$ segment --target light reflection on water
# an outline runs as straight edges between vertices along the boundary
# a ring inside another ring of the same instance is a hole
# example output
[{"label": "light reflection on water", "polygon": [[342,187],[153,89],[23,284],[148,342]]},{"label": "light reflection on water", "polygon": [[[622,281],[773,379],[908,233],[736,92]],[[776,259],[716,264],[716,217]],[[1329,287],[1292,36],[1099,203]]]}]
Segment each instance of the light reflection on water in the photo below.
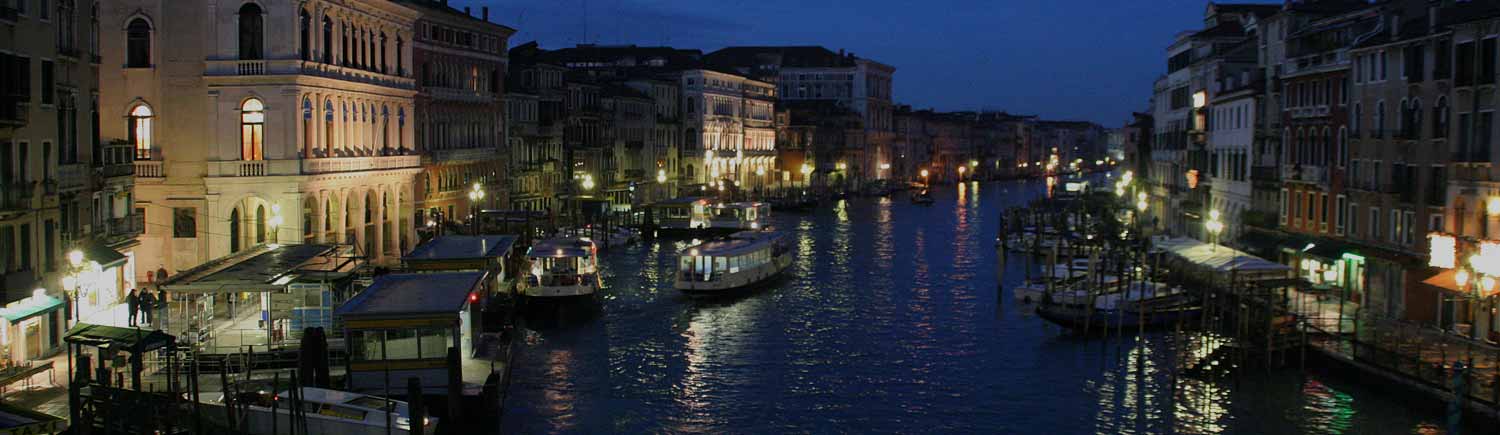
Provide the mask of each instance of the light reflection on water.
[{"label": "light reflection on water", "polygon": [[[796,256],[791,273],[771,288],[723,301],[689,300],[671,288],[675,252],[690,245],[689,240],[659,240],[605,253],[602,266],[608,288],[600,315],[588,321],[527,330],[516,360],[502,428],[505,433],[816,432],[929,432],[1150,434],[1416,432],[1433,429],[1434,413],[1411,410],[1372,387],[1288,371],[1248,374],[1239,386],[1226,374],[1172,379],[1173,348],[1205,353],[1211,338],[1150,334],[1140,343],[1131,337],[1087,340],[1063,336],[1009,298],[1008,286],[1000,287],[994,243],[1000,209],[1046,193],[1047,182],[1035,181],[998,184],[965,183],[933,191],[936,204],[916,207],[902,193],[888,199],[858,198],[839,202],[805,215],[777,213],[774,227],[793,233]],[[1004,281],[1013,286],[1025,276],[1020,260],[1005,264]]]}]

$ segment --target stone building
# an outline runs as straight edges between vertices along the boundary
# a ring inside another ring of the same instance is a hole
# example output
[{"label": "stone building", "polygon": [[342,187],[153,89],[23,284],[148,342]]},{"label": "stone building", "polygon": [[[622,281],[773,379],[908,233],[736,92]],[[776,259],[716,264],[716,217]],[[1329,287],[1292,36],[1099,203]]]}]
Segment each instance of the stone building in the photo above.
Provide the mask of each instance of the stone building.
[{"label": "stone building", "polygon": [[516,30],[489,21],[489,7],[482,8],[481,17],[470,16],[470,10],[458,11],[446,5],[446,1],[424,0],[400,0],[401,4],[411,7],[420,14],[414,28],[413,65],[417,88],[414,115],[415,148],[421,153],[423,172],[416,178],[416,222],[468,219],[472,212],[468,193],[476,184],[487,193],[479,207],[508,207],[507,165],[506,124],[505,106],[502,102],[507,69],[508,39]]},{"label": "stone building", "polygon": [[147,228],[137,251],[141,257],[157,259],[169,271],[181,270],[261,244],[315,242],[353,245],[358,253],[376,262],[390,262],[414,244],[415,177],[421,170],[421,157],[415,152],[413,30],[420,13],[399,3],[375,0],[293,2],[272,0],[218,3],[125,0],[102,4],[101,23],[107,29],[122,29],[120,37],[102,38],[101,109],[108,122],[101,122],[102,141],[126,141],[136,150],[136,208],[144,210]]}]

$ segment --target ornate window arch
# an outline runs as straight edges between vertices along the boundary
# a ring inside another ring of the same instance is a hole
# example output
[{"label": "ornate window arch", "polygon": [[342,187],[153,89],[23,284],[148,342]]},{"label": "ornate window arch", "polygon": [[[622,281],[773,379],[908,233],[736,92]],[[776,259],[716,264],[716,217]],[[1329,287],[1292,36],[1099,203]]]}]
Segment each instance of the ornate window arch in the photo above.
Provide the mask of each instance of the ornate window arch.
[{"label": "ornate window arch", "polygon": [[247,2],[240,7],[237,13],[238,20],[239,60],[257,60],[264,59],[264,12],[260,6],[253,2]]},{"label": "ornate window arch", "polygon": [[241,130],[241,160],[264,160],[263,149],[265,114],[265,107],[260,99],[253,97],[245,99],[240,106]]}]

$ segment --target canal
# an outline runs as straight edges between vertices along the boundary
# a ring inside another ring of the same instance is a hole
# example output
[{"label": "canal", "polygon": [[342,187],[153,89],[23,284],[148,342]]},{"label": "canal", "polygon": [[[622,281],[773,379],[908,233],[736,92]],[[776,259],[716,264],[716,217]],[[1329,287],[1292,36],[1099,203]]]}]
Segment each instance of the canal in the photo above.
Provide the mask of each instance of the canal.
[{"label": "canal", "polygon": [[596,314],[564,312],[553,323],[524,327],[503,418],[502,433],[652,433],[675,432],[760,433],[810,432],[987,433],[1275,433],[1441,433],[1442,409],[1411,408],[1398,394],[1345,377],[1287,369],[1212,380],[1170,377],[1165,366],[1173,335],[1095,339],[1068,337],[1011,299],[1008,289],[1022,279],[1023,266],[1013,261],[1002,270],[993,244],[1002,210],[1043,194],[1043,183],[1016,181],[939,187],[932,206],[911,205],[903,192],[891,198],[859,198],[804,214],[778,213],[776,227],[795,234],[797,255],[792,274],[770,288],[728,301],[699,301],[685,298],[671,287],[675,252],[690,241],[662,239],[608,252],[603,259],[606,288]]}]

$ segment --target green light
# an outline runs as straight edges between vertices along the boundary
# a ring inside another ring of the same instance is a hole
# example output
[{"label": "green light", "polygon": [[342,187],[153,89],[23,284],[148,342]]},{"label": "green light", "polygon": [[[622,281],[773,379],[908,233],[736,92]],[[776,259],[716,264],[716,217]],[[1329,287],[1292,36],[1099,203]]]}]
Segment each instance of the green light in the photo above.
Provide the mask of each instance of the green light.
[{"label": "green light", "polygon": [[1354,253],[1346,253],[1348,252],[1342,254],[1342,258],[1347,260],[1363,262],[1365,261],[1365,257]]}]

